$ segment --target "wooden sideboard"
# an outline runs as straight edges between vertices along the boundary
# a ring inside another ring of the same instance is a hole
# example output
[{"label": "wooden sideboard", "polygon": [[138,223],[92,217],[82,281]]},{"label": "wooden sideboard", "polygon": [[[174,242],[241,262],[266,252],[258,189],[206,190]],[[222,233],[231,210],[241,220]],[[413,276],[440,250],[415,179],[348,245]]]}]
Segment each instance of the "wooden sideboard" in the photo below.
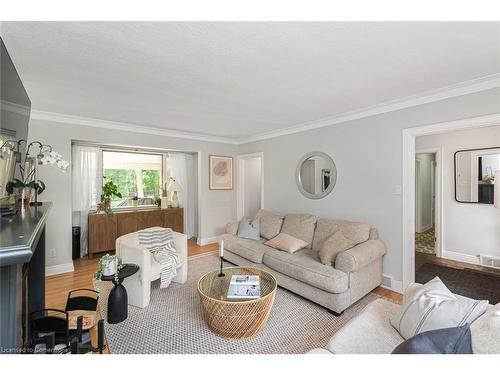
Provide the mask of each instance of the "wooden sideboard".
[{"label": "wooden sideboard", "polygon": [[135,209],[113,212],[112,214],[102,213],[91,213],[88,217],[88,239],[89,255],[115,250],[115,242],[117,238],[123,235],[143,229],[156,226],[170,228],[177,232],[183,233],[183,208],[171,208],[163,209],[155,208],[153,209]]}]

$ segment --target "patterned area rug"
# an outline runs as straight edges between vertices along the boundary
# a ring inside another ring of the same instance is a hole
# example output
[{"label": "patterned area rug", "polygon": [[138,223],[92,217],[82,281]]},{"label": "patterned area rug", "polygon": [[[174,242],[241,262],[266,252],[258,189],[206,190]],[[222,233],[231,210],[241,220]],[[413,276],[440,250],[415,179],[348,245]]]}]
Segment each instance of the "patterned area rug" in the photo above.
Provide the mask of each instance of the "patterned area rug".
[{"label": "patterned area rug", "polygon": [[435,254],[435,232],[434,228],[432,228],[421,233],[415,233],[415,251],[428,254]]},{"label": "patterned area rug", "polygon": [[[278,288],[274,304],[266,328],[255,337],[238,340],[231,340],[218,337],[211,332],[205,323],[196,287],[198,279],[204,274],[217,268],[219,263],[215,253],[189,258],[189,275],[186,284],[173,284],[166,289],[159,290],[159,280],[152,283],[150,305],[143,309],[129,305],[128,319],[121,323],[112,325],[107,323],[105,327],[110,353],[215,354],[295,354],[304,353],[316,347],[326,347],[331,336],[362,310],[370,302],[380,297],[373,294],[368,295],[344,312],[340,317],[336,317],[321,307],[284,289]],[[106,316],[108,295],[111,283],[103,283],[100,304],[102,315]]]},{"label": "patterned area rug", "polygon": [[453,293],[459,294],[467,297],[476,299],[489,300],[490,304],[495,304],[500,302],[500,276],[485,273],[480,271],[465,269],[458,269],[425,262],[416,272],[415,281],[423,284],[438,276]]}]

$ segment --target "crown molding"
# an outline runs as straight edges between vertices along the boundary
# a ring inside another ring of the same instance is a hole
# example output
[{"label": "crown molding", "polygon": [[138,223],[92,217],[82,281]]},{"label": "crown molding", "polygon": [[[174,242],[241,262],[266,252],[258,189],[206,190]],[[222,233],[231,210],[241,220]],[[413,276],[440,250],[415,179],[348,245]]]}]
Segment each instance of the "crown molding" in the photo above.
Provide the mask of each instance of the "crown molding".
[{"label": "crown molding", "polygon": [[130,123],[110,121],[98,119],[64,114],[37,110],[32,110],[31,115],[32,119],[48,121],[58,123],[92,127],[132,132],[178,138],[218,143],[233,144],[238,144],[237,140],[227,137],[214,136],[191,132],[186,132],[174,130],[157,128]]},{"label": "crown molding", "polygon": [[424,92],[403,98],[394,100],[352,111],[346,112],[333,116],[314,121],[302,123],[286,128],[242,138],[221,137],[192,132],[187,132],[168,129],[163,129],[130,123],[118,122],[37,110],[32,110],[31,115],[32,119],[42,120],[65,124],[69,124],[124,131],[209,142],[239,145],[306,131],[339,124],[368,117],[447,99],[488,90],[500,87],[500,73],[491,75]]},{"label": "crown molding", "polygon": [[426,91],[418,94],[390,101],[356,110],[343,113],[333,116],[314,121],[307,122],[282,129],[240,139],[238,144],[243,144],[282,136],[334,125],[346,122],[417,106],[446,99],[488,90],[500,87],[500,73],[495,74],[463,82],[433,90]]}]

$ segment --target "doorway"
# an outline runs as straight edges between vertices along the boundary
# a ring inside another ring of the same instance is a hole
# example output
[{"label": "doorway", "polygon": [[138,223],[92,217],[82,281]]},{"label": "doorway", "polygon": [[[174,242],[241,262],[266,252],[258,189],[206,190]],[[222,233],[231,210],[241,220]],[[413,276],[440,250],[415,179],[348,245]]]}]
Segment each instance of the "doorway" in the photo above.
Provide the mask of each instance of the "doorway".
[{"label": "doorway", "polygon": [[244,217],[247,218],[254,218],[258,211],[262,208],[264,208],[264,184],[263,170],[264,157],[263,153],[252,153],[254,154],[238,155],[238,176],[237,199],[237,219],[240,220]]},{"label": "doorway", "polygon": [[436,255],[436,244],[437,240],[436,231],[436,168],[437,164],[436,157],[436,153],[417,153],[415,157],[415,252]]}]

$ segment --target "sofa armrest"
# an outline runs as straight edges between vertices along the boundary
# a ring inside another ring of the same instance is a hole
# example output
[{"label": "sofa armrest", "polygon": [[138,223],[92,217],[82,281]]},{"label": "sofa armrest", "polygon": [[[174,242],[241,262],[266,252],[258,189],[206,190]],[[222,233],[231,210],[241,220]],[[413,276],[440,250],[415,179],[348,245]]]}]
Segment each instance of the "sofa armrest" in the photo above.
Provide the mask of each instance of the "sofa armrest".
[{"label": "sofa armrest", "polygon": [[228,223],[225,226],[226,233],[233,235],[237,235],[238,230],[240,221],[232,221]]},{"label": "sofa armrest", "polygon": [[371,263],[385,254],[385,246],[383,242],[379,240],[368,240],[352,248],[338,254],[335,263],[335,268],[347,273],[351,272],[355,272],[363,268]]}]

